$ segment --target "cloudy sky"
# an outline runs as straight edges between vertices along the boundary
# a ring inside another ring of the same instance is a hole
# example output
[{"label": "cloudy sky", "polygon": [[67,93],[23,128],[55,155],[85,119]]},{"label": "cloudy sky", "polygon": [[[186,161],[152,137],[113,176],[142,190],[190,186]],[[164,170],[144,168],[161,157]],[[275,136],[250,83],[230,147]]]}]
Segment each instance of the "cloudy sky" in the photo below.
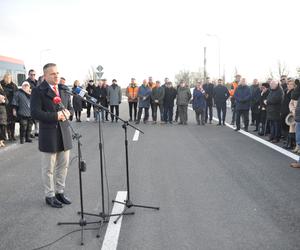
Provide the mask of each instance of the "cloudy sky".
[{"label": "cloudy sky", "polygon": [[286,64],[292,76],[296,75],[296,67],[300,66],[299,23],[299,11],[297,1],[285,0],[222,0],[150,0],[51,0],[0,0],[0,54],[25,60],[26,69],[35,68],[40,74],[42,65],[50,61],[58,63],[61,74],[71,82],[76,79],[83,80],[91,66],[103,65],[104,77],[110,80],[115,77],[123,87],[128,83],[131,77],[136,77],[139,82],[149,76],[162,80],[166,76],[173,80],[175,73],[181,70],[197,71],[203,64],[203,47],[207,46],[207,69],[211,77],[218,77],[218,47],[220,43],[221,59],[221,74],[225,70],[227,80],[231,81],[236,68],[250,83],[254,77],[264,80],[269,74],[270,70],[276,72],[278,60]]}]

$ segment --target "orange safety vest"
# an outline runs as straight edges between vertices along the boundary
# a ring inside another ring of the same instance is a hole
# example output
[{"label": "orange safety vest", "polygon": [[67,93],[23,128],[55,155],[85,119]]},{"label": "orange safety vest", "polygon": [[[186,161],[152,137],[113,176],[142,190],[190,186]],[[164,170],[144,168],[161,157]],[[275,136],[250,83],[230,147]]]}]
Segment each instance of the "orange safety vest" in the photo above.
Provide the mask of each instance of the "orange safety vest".
[{"label": "orange safety vest", "polygon": [[238,83],[237,82],[233,82],[231,85],[229,92],[230,96],[233,96],[238,86]]},{"label": "orange safety vest", "polygon": [[137,102],[138,98],[137,100],[138,96],[138,88],[136,84],[133,88],[132,85],[131,85],[127,87],[126,91],[126,95],[128,98],[128,102]]}]

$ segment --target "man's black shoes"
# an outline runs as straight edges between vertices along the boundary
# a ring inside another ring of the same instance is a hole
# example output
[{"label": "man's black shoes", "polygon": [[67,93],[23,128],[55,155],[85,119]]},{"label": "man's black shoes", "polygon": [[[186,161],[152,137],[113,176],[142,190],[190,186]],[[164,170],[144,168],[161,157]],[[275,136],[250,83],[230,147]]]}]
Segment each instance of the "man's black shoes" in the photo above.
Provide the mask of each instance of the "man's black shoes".
[{"label": "man's black shoes", "polygon": [[46,204],[50,205],[51,207],[58,208],[62,208],[63,206],[61,202],[56,199],[56,197],[46,197],[45,200],[46,200]]},{"label": "man's black shoes", "polygon": [[62,193],[56,193],[56,194],[55,196],[58,201],[62,203],[67,205],[71,204],[71,202],[69,198],[67,197]]}]

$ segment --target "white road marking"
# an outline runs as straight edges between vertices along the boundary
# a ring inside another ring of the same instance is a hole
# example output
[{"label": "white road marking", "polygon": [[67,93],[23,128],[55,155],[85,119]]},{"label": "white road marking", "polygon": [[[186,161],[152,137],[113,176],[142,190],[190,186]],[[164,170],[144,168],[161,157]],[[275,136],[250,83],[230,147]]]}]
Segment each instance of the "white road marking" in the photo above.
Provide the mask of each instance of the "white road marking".
[{"label": "white road marking", "polygon": [[133,137],[133,141],[138,141],[139,136],[140,132],[137,130],[136,129]]},{"label": "white road marking", "polygon": [[[119,235],[123,216],[121,216],[117,224],[113,224],[116,217],[112,216],[109,221],[108,225],[104,239],[101,250],[113,250],[117,249]],[[118,203],[114,203],[113,209],[112,210],[112,214],[118,214],[123,212],[125,205]],[[119,201],[123,201],[126,200],[127,196],[127,191],[118,191],[117,195],[115,200]]]},{"label": "white road marking", "polygon": [[[255,140],[271,148],[276,151],[280,152],[280,153],[285,155],[297,161],[299,160],[299,155],[297,155],[276,145],[265,140],[248,132],[241,130],[237,131],[249,137],[250,138]],[[225,125],[230,128],[233,129],[235,129],[235,127],[231,125],[230,124],[225,122]],[[219,121],[217,118],[213,117],[213,120],[218,122]],[[190,110],[194,110],[190,107],[189,108]]]}]

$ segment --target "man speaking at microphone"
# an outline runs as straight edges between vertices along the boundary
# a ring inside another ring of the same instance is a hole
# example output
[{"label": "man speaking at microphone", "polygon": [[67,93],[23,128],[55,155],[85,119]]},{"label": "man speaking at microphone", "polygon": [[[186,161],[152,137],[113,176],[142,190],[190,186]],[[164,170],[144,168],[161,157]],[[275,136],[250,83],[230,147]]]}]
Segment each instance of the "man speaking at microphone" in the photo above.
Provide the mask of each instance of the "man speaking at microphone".
[{"label": "man speaking at microphone", "polygon": [[[40,122],[39,131],[39,149],[42,154],[42,174],[45,193],[45,197],[46,203],[52,207],[59,208],[63,207],[63,204],[71,204],[71,201],[64,195],[65,184],[69,163],[70,150],[72,147],[72,140],[68,120],[72,109],[69,95],[65,92],[63,90],[62,86],[58,85],[60,79],[56,64],[48,63],[43,68],[44,80],[38,87],[33,89],[31,99],[31,112],[32,118]],[[53,99],[58,97],[62,100],[60,105],[54,104]]]}]

